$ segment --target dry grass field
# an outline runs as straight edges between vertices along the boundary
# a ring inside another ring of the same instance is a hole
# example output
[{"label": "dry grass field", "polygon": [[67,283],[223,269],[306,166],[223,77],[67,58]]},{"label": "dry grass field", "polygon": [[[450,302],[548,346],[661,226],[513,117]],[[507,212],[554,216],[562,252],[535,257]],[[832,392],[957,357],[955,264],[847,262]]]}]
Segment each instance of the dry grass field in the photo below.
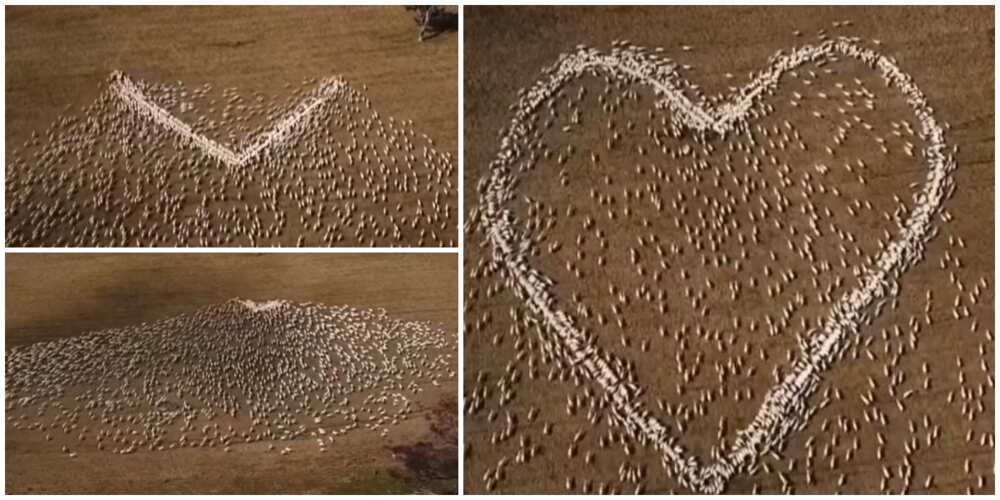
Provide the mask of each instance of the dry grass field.
[{"label": "dry grass field", "polygon": [[[191,312],[238,297],[258,301],[278,299],[385,310],[392,317],[410,321],[425,321],[453,334],[457,320],[456,301],[457,263],[455,255],[383,254],[379,255],[249,254],[11,254],[6,258],[6,348],[73,337],[87,332],[140,324]],[[228,454],[220,448],[182,448],[120,455],[81,445],[77,457],[69,458],[59,448],[60,432],[54,442],[46,442],[39,431],[6,427],[6,493],[356,493],[457,492],[455,405],[456,378],[414,396],[415,416],[393,427],[384,439],[373,430],[361,429],[345,434],[337,444],[321,453],[307,436],[285,443],[296,451],[286,456],[266,449],[267,441],[242,444]]]},{"label": "dry grass field", "polygon": [[766,68],[775,54],[841,37],[858,37],[857,44],[891,58],[925,94],[956,161],[955,191],[932,222],[938,231],[919,259],[897,282],[897,295],[870,310],[806,404],[812,416],[747,471],[736,472],[725,484],[725,493],[877,493],[881,492],[988,493],[994,492],[994,71],[993,8],[680,8],[525,8],[473,7],[465,8],[465,262],[464,482],[466,493],[688,492],[664,454],[614,422],[624,415],[623,390],[611,396],[586,363],[602,359],[640,406],[667,429],[663,439],[703,465],[729,452],[810,339],[820,331],[832,304],[859,285],[858,275],[891,240],[916,205],[914,195],[927,175],[927,138],[905,99],[869,67],[845,57],[808,63],[782,75],[773,90],[762,96],[747,129],[724,136],[692,132],[667,110],[653,107],[658,97],[644,85],[589,73],[566,84],[525,120],[528,138],[511,170],[510,227],[529,242],[523,262],[553,281],[549,306],[565,312],[586,343],[576,357],[559,335],[516,294],[510,271],[494,260],[480,202],[504,130],[510,126],[519,92],[543,78],[543,71],[580,44],[621,57],[629,43],[674,62],[675,79],[688,99],[716,103]]}]

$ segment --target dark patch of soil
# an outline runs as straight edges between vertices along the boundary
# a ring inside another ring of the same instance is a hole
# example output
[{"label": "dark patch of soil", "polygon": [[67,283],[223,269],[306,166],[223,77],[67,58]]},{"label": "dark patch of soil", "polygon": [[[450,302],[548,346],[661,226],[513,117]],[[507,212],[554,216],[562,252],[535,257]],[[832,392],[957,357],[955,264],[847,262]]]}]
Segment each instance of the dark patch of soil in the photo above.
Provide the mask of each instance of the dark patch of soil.
[{"label": "dark patch of soil", "polygon": [[402,462],[409,472],[421,480],[457,479],[458,463],[457,434],[457,400],[451,399],[444,399],[439,401],[431,411],[430,417],[431,439],[418,442],[412,445],[391,447],[394,458]]}]

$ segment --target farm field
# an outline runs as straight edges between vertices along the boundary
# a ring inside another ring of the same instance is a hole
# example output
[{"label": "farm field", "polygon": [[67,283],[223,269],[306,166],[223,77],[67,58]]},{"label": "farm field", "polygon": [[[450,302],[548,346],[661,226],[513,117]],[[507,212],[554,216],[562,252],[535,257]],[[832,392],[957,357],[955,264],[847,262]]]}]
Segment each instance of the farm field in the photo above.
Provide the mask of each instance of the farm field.
[{"label": "farm field", "polygon": [[[148,376],[159,383],[174,384],[199,380],[206,392],[197,398],[178,396],[177,404],[211,405],[213,384],[198,377],[197,359],[207,374],[240,386],[248,399],[257,387],[267,387],[268,373],[324,353],[341,360],[341,351],[360,360],[375,353],[362,339],[385,339],[384,354],[400,363],[420,354],[428,364],[420,376],[401,371],[398,385],[366,377],[376,369],[352,372],[353,357],[336,362],[332,373],[341,373],[318,390],[280,386],[310,397],[313,410],[296,417],[305,431],[277,439],[288,428],[275,426],[275,409],[296,415],[298,399],[274,393],[255,404],[265,409],[254,426],[243,409],[237,416],[198,417],[189,431],[179,424],[153,425],[164,449],[150,450],[143,438],[124,437],[114,429],[143,429],[143,419],[176,406],[148,407],[139,394],[167,394],[153,385],[132,391],[105,375],[72,391],[109,387],[125,392],[101,392],[110,400],[139,403],[130,412],[120,408],[105,414],[112,421],[91,421],[91,410],[70,411],[75,404],[64,397],[60,406],[76,416],[71,422],[59,419],[54,405],[43,415],[8,407],[6,429],[6,492],[20,493],[457,493],[456,356],[456,257],[452,255],[184,254],[8,254],[6,333],[8,394],[42,394],[44,376],[86,377],[92,360],[104,360],[97,370],[118,365],[114,353],[126,349],[137,374],[154,373],[146,367],[159,366],[162,374],[176,373],[176,368],[155,358],[156,352],[175,353],[195,370],[185,377]],[[11,351],[43,348],[58,345],[49,353],[76,352],[77,365],[55,371],[42,359],[27,360]],[[126,334],[98,351],[84,343],[83,334],[120,328]],[[281,328],[281,323],[298,324],[333,325],[329,339],[310,340],[308,327]],[[192,317],[187,323],[169,323],[161,333],[152,333],[162,319]],[[325,406],[318,403],[326,390],[346,391]],[[294,381],[304,367],[281,371],[278,380]],[[228,359],[223,372],[213,372],[215,359]],[[29,369],[40,375],[26,380],[14,373]],[[30,428],[31,422],[41,422],[47,429]],[[288,301],[286,305],[271,306],[273,300]]]},{"label": "farm field", "polygon": [[467,493],[782,493],[994,493],[993,9],[989,8],[696,7],[616,8],[469,7],[465,9],[464,170],[465,181],[464,484]]},{"label": "farm field", "polygon": [[457,34],[447,31],[419,43],[413,14],[400,7],[10,7],[6,8],[7,243],[15,247],[60,246],[457,246]]}]

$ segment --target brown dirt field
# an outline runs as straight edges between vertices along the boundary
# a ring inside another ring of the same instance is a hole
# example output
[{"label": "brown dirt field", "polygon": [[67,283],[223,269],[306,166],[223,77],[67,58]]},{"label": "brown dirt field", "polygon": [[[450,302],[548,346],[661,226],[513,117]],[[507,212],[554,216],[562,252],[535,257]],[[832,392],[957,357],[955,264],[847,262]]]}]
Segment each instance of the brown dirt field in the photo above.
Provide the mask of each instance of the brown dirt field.
[{"label": "brown dirt field", "polygon": [[[946,493],[994,492],[993,300],[994,258],[994,32],[992,8],[710,7],[615,8],[467,7],[465,11],[464,97],[466,222],[476,211],[480,184],[499,148],[497,133],[510,123],[518,91],[537,82],[541,71],[580,43],[607,53],[615,39],[650,48],[665,47],[665,56],[692,67],[681,72],[710,97],[742,84],[778,51],[817,42],[817,32],[881,40],[880,52],[894,57],[925,93],[939,121],[948,122],[947,142],[958,147],[955,195],[943,206],[953,217],[929,247],[925,259],[901,278],[900,309],[887,312],[870,326],[873,352],[854,351],[880,362],[845,360],[827,375],[812,403],[824,405],[805,429],[793,434],[780,454],[764,457],[761,470],[732,478],[725,493],[808,493],[900,491]],[[568,127],[571,113],[560,100],[555,125],[540,136],[553,151],[572,143],[581,157],[600,149],[601,166],[568,176],[568,187],[559,185],[555,155],[519,177],[518,192],[541,202],[539,209],[519,199],[509,203],[522,218],[515,227],[555,220],[530,262],[554,278],[557,300],[589,306],[612,321],[579,320],[597,339],[597,347],[635,364],[647,407],[665,422],[680,421],[679,442],[703,464],[721,436],[730,439],[755,413],[772,377],[795,351],[799,317],[778,337],[730,332],[732,318],[780,318],[779,303],[756,291],[746,291],[739,305],[709,296],[702,311],[684,304],[693,287],[669,273],[642,281],[629,271],[659,259],[647,252],[637,265],[598,248],[592,231],[561,223],[568,204],[580,214],[598,203],[587,192],[613,196],[594,211],[612,249],[634,244],[638,236],[653,233],[664,246],[690,243],[665,214],[645,231],[625,216],[609,224],[603,212],[630,202],[623,190],[644,187],[647,179],[630,173],[634,165],[651,165],[663,157],[634,153],[644,134],[627,135],[624,124],[634,120],[638,131],[647,130],[646,111],[651,93],[642,91],[638,109],[628,98],[614,118],[624,136],[617,152],[604,151],[607,120],[598,106],[571,104],[584,111],[583,127]],[[492,493],[567,493],[566,478],[573,478],[573,493],[587,479],[620,492],[632,492],[636,483],[619,480],[619,466],[643,465],[647,493],[687,492],[661,468],[658,454],[639,445],[625,452],[599,444],[616,426],[587,423],[587,407],[567,417],[567,396],[593,402],[594,384],[547,380],[547,375],[571,372],[542,362],[534,329],[511,320],[510,315],[527,311],[500,279],[483,269],[491,256],[480,232],[465,235],[464,399],[485,402],[477,412],[465,411],[464,492],[484,493],[500,462],[507,462]],[[897,344],[881,343],[897,324],[922,313],[926,290],[935,293],[934,324],[919,331],[919,347],[893,361],[914,396],[901,412],[886,395],[881,364]],[[899,156],[887,162],[892,170],[862,187],[852,180],[831,182],[853,198],[883,206],[918,173]],[[948,252],[962,261],[952,276],[969,285],[983,278],[989,284],[968,318],[953,319],[949,309],[959,292],[942,269]],[[720,371],[743,369],[743,348],[772,354],[753,377],[716,392]],[[638,283],[652,283],[653,292],[673,296],[670,314],[639,313]],[[723,288],[768,259],[751,258],[744,273],[701,273],[692,251],[679,261],[700,283],[707,275]],[[929,422],[940,425],[941,439],[916,451],[903,439]],[[889,415],[886,425],[870,426],[865,413],[873,406],[859,401],[873,382],[881,389],[874,407]],[[874,248],[885,224],[873,218],[857,230],[859,247]],[[603,78],[564,87],[567,100],[577,99],[577,87],[587,87],[588,104],[605,88]],[[682,348],[658,348],[680,331],[701,333],[700,326],[719,336],[689,334]],[[787,115],[804,136],[831,135],[817,125],[801,126],[803,116]],[[672,369],[675,363],[699,366],[690,384]],[[708,170],[701,193],[710,199],[727,192],[708,186],[713,177]],[[516,461],[517,451],[535,446],[538,453],[526,463]],[[876,148],[848,145],[846,157],[867,155]],[[632,299],[617,302],[606,294],[610,283]],[[564,170],[592,163],[570,154]],[[888,100],[884,112],[893,120],[902,103]],[[626,326],[615,327],[616,307],[625,307]],[[810,303],[817,301],[814,287],[801,286]],[[512,387],[511,400],[501,403],[501,386]],[[787,240],[773,237],[760,244],[783,247]],[[608,253],[607,270],[591,262]],[[624,93],[610,86],[608,104]],[[782,223],[799,224],[797,216],[788,213]],[[958,250],[948,237],[962,238],[965,246]],[[964,408],[959,394],[976,394]],[[652,352],[639,352],[643,341],[653,343]],[[664,400],[668,409],[658,411],[653,398]],[[500,437],[512,420],[513,437]],[[668,162],[662,165],[668,174],[680,169]],[[543,432],[545,422],[554,424],[551,434]],[[561,264],[583,271],[583,279]],[[797,160],[816,161],[804,152]],[[722,249],[738,255],[736,245]],[[666,185],[664,199],[676,188]],[[778,86],[778,97],[791,93]],[[558,240],[562,249],[547,249]],[[849,19],[851,26],[832,26]]]},{"label": "brown dirt field", "polygon": [[[238,297],[257,300],[284,299],[382,309],[401,319],[431,322],[453,332],[457,321],[457,259],[451,254],[11,254],[6,257],[6,346],[21,345],[170,317]],[[85,450],[72,461],[35,431],[18,430],[6,425],[6,493],[352,493],[457,492],[456,469],[449,478],[421,476],[391,450],[426,442],[441,446],[449,444],[434,431],[442,405],[454,400],[458,385],[457,381],[421,392],[415,401],[418,416],[395,426],[384,440],[376,432],[362,429],[346,435],[339,445],[321,454],[308,438],[288,443],[297,451],[284,457],[266,451],[266,442],[237,445],[230,454],[218,449],[182,449],[121,455]]]},{"label": "brown dirt field", "polygon": [[[273,98],[289,95],[288,83],[299,89],[303,81],[339,75],[353,88],[363,91],[382,119],[413,120],[413,130],[432,139],[438,151],[457,159],[457,63],[458,33],[444,33],[421,43],[417,41],[417,28],[410,13],[401,7],[237,7],[215,6],[44,7],[6,6],[6,135],[8,157],[35,132],[42,134],[61,116],[91,104],[107,86],[109,75],[118,69],[136,80],[151,82],[182,82],[188,90],[209,83],[214,89],[235,88],[248,97],[252,91]],[[441,235],[445,243],[456,239],[457,228],[451,227]],[[295,233],[280,244],[295,245]],[[458,194],[454,192],[449,204],[457,206]]]}]

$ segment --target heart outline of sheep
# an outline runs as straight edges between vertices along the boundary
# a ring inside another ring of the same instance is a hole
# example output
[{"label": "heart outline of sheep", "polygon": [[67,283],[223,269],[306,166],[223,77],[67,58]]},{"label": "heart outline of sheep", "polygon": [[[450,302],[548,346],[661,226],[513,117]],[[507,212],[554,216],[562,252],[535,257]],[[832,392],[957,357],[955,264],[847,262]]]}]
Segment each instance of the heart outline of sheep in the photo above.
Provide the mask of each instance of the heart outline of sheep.
[{"label": "heart outline of sheep", "polygon": [[254,159],[264,151],[291,138],[311,114],[327,101],[339,95],[346,87],[346,82],[341,77],[333,77],[322,80],[313,91],[299,102],[295,108],[268,129],[257,136],[241,151],[237,152],[195,131],[188,125],[158,105],[143,92],[138,84],[121,71],[115,71],[111,76],[111,90],[125,105],[147,119],[174,133],[185,142],[199,148],[207,155],[215,158],[230,167],[241,167]]},{"label": "heart outline of sheep", "polygon": [[[930,222],[954,187],[951,175],[957,165],[925,96],[907,73],[903,72],[891,58],[856,44],[852,39],[840,38],[798,48],[787,54],[778,52],[754,79],[719,106],[690,102],[675,79],[674,64],[631,45],[608,54],[580,46],[576,52],[562,55],[541,80],[523,94],[510,127],[502,137],[499,155],[492,163],[478,214],[493,250],[493,265],[504,272],[519,298],[554,333],[565,360],[579,368],[607,393],[618,424],[641,443],[652,444],[662,455],[663,466],[685,486],[699,493],[721,493],[732,476],[753,470],[761,456],[781,445],[791,432],[803,429],[814,411],[807,399],[819,388],[825,371],[840,360],[850,338],[861,335],[859,325],[870,315],[874,305],[894,295],[898,289],[897,280],[922,257],[927,242],[937,233]],[[777,88],[781,76],[804,64],[842,56],[859,61],[879,72],[905,99],[921,126],[927,145],[924,151],[928,169],[923,186],[915,195],[916,207],[901,225],[898,234],[860,275],[859,286],[839,297],[827,313],[821,327],[800,344],[801,352],[782,381],[770,388],[752,422],[739,432],[729,453],[715,455],[712,462],[704,466],[675,444],[665,425],[647,411],[638,397],[643,389],[627,381],[589,342],[567,313],[561,310],[552,289],[552,281],[528,263],[532,243],[527,235],[519,237],[512,227],[516,215],[506,204],[515,198],[517,165],[521,158],[521,147],[530,130],[525,124],[538,107],[566,84],[588,72],[648,85],[657,92],[657,107],[669,110],[686,127],[704,133],[724,136],[747,125],[760,98]]]}]

